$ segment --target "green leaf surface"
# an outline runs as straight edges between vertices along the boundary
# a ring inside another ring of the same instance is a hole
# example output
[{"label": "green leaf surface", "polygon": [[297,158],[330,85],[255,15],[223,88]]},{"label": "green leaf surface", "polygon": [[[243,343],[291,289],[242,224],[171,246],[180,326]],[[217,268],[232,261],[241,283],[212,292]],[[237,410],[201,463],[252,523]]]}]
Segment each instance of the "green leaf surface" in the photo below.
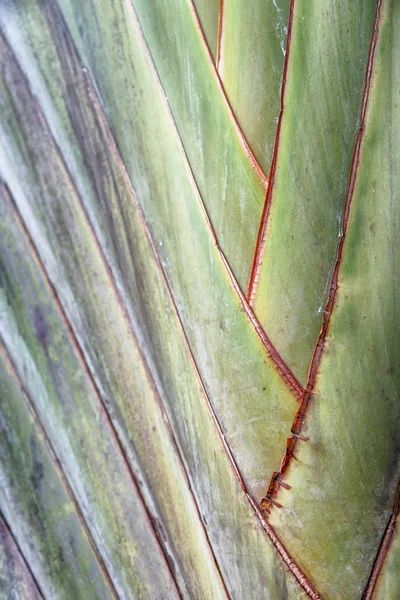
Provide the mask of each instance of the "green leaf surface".
[{"label": "green leaf surface", "polygon": [[154,594],[170,594],[172,598],[177,596],[169,569],[145,510],[136,486],[91,383],[68,336],[68,330],[49,289],[15,218],[7,193],[3,189],[1,206],[3,235],[1,249],[2,273],[0,334],[6,352],[24,389],[32,410],[41,424],[58,464],[62,465],[65,481],[82,514],[86,529],[105,567],[115,592],[121,597],[139,596],[152,598]]},{"label": "green leaf surface", "polygon": [[280,98],[290,0],[224,0],[222,30],[218,70],[233,111],[256,158],[263,171],[268,175],[271,164],[276,130],[280,108]]},{"label": "green leaf surface", "polygon": [[[47,174],[47,183],[54,177],[60,189],[57,199],[51,197],[51,190],[41,187],[39,181],[25,177],[25,184],[42,191],[37,197],[25,192],[36,215],[29,217],[27,208],[19,197],[21,208],[32,228],[34,218],[41,218],[49,244],[53,246],[53,256],[33,230],[33,235],[42,251],[45,263],[58,258],[56,269],[49,267],[60,297],[64,302],[74,330],[80,332],[78,336],[94,379],[98,379],[98,386],[103,393],[103,399],[113,415],[112,419],[121,439],[143,494],[147,494],[145,481],[156,490],[156,498],[149,497],[147,504],[156,504],[150,511],[154,521],[158,522],[163,537],[163,524],[168,530],[168,538],[164,544],[174,566],[175,577],[186,594],[207,597],[224,597],[217,571],[214,577],[205,577],[216,569],[206,538],[190,493],[189,485],[176,457],[175,448],[159,406],[153,383],[147,374],[137,347],[133,341],[106,270],[93,244],[90,228],[86,225],[73,189],[69,195],[61,190],[71,185],[61,165],[57,163],[56,148],[46,141],[46,132],[35,131],[35,124],[25,119],[25,136],[30,124],[29,138],[36,148],[41,148],[43,153],[37,152],[34,163],[43,175]],[[188,541],[190,530],[194,536],[180,567],[176,550]],[[71,285],[69,290],[62,290],[60,276],[64,267],[65,283]],[[30,104],[35,109],[33,100],[26,95],[23,99],[23,107]],[[113,172],[104,174],[104,184],[112,182]],[[121,185],[114,189],[114,200],[118,199],[117,192],[126,193]],[[48,232],[58,228],[59,237],[51,238]],[[110,202],[112,188],[104,187]],[[140,463],[147,467],[147,477],[141,470]],[[79,315],[79,303],[86,307]],[[93,137],[92,144],[104,141]],[[16,87],[18,74],[14,72],[14,84]],[[161,479],[165,480],[163,488],[158,485]],[[22,89],[24,85],[22,77],[19,83]],[[74,235],[64,235],[68,230]],[[86,125],[90,125],[88,113]],[[109,367],[115,363],[112,373]],[[71,296],[75,300],[71,307]],[[29,150],[34,153],[32,145]]]},{"label": "green leaf surface", "polygon": [[[12,165],[3,157],[3,173],[15,195],[14,200],[32,238],[101,396],[110,412],[112,422],[131,464],[135,461],[138,480],[148,511],[152,498],[158,510],[159,529],[183,597],[224,597],[224,591],[204,539],[202,528],[182,479],[165,424],[160,421],[160,409],[144,372],[144,361],[127,330],[127,321],[132,328],[163,402],[186,466],[202,522],[209,530],[210,542],[226,585],[233,596],[242,597],[251,586],[260,597],[270,590],[274,597],[298,598],[302,592],[292,576],[286,573],[280,557],[267,537],[243,493],[209,408],[170,298],[123,169],[85,72],[80,66],[55,8],[41,14],[32,2],[29,12],[18,14],[10,11],[2,26],[29,79],[40,106],[34,101],[13,57],[8,56],[15,94],[18,89],[19,102],[8,106],[7,118],[3,119],[2,142],[9,155],[22,156],[16,140],[23,140],[24,156],[31,156],[31,162],[18,160]],[[236,309],[262,359],[261,364],[268,359],[263,345],[245,314]],[[274,375],[284,400],[289,402],[288,417],[292,418],[296,404],[278,376]],[[241,305],[224,270],[222,281],[235,306]],[[186,165],[179,176],[187,178],[189,190],[193,190]],[[265,422],[257,434],[265,444]],[[183,151],[174,143],[179,165]],[[33,161],[35,169],[25,169]],[[148,564],[154,569],[154,562],[150,557]],[[46,125],[44,114],[55,135]]]},{"label": "green leaf surface", "polygon": [[[132,5],[136,9],[166,96],[193,173],[220,244],[242,288],[246,286],[265,193],[264,183],[252,165],[242,139],[235,126],[220,87],[211,58],[201,37],[194,10],[189,0],[163,0],[131,2],[127,0],[117,4],[104,5],[78,4],[63,0],[61,5],[83,59],[93,75],[124,158],[134,142],[132,106],[137,100],[137,83],[144,76],[134,68],[131,45],[133,10]],[[160,139],[155,121],[153,145]],[[158,174],[161,179],[164,170]],[[129,173],[130,164],[126,161]]]},{"label": "green leaf surface", "polygon": [[400,255],[398,193],[400,182],[399,162],[400,108],[400,5],[390,0],[383,0],[366,114],[359,156],[355,158],[355,181],[338,280],[338,289],[314,389],[301,432],[309,441],[300,441],[295,448],[296,460],[291,461],[285,481],[292,489],[281,489],[276,498],[283,509],[274,508],[270,520],[286,544],[318,585],[323,598],[345,600],[359,597],[367,583],[380,542],[392,511],[400,474],[400,406],[399,402],[400,360],[398,326],[400,315],[397,296]]},{"label": "green leaf surface", "polygon": [[[285,432],[297,408],[297,399],[283,379],[267,348],[246,311],[246,305],[235,288],[206,219],[201,201],[155,73],[151,66],[134,13],[129,13],[119,21],[127,26],[120,38],[126,40],[124,69],[129,67],[133,81],[140,81],[141,94],[132,95],[127,123],[117,140],[120,150],[148,223],[196,364],[225,436],[252,492],[261,499],[270,475],[277,467],[286,442]],[[100,33],[94,31],[91,43],[87,45],[85,53],[94,52],[98,46]],[[87,22],[95,21],[102,7],[94,4],[94,14],[87,13]],[[78,23],[68,22],[73,32],[79,31]],[[129,128],[129,149],[124,146],[125,136]],[[162,147],[156,142],[160,137],[164,140]]]},{"label": "green leaf surface", "polygon": [[[227,102],[207,46],[215,33],[217,4],[200,0],[28,1],[1,0],[0,23],[0,598],[93,598],[239,600],[243,598],[351,600],[355,598],[397,600],[399,459],[399,363],[397,282],[399,269],[398,215],[400,110],[400,10],[394,0],[314,3],[291,1],[289,60],[266,212],[263,216],[250,289],[265,331],[242,294],[251,268],[266,183]],[[278,115],[287,2],[224,0],[222,68],[241,104],[245,119],[266,150],[273,136],[272,113]],[[290,363],[285,363],[267,335]]]},{"label": "green leaf surface", "polygon": [[211,53],[215,61],[217,51],[218,37],[219,14],[220,8],[220,0],[194,0],[194,3],[197,14]]},{"label": "green leaf surface", "polygon": [[300,381],[305,385],[310,361],[321,324],[339,237],[341,217],[357,127],[376,0],[348,2],[344,0],[330,0],[323,2],[296,0],[294,4],[291,40],[282,119],[277,149],[276,166],[271,175],[262,234],[250,288],[251,303],[260,321],[276,347]]},{"label": "green leaf surface", "polygon": [[[13,535],[41,590],[45,597],[66,599],[76,595],[82,598],[113,598],[112,592],[103,576],[102,569],[88,540],[79,517],[65,487],[52,454],[45,445],[42,433],[29,411],[26,396],[16,378],[2,347],[0,361],[0,380],[1,384],[0,417],[2,425],[0,441],[1,473],[0,511],[13,529]],[[0,589],[3,594],[7,586],[15,585],[9,579],[17,569],[21,569],[21,558],[17,564],[15,542],[5,539],[5,532],[2,528],[2,541],[6,546],[2,566],[5,580]],[[28,584],[34,598],[34,586],[24,574],[23,580]],[[14,556],[13,561],[9,555],[10,551]]]}]

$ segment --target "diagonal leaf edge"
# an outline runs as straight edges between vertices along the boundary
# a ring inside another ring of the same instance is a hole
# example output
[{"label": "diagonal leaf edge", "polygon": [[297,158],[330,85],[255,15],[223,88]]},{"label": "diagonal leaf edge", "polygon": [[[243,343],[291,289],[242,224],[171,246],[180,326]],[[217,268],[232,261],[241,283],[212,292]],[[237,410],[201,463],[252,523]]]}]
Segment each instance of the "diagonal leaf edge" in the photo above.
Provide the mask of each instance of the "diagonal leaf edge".
[{"label": "diagonal leaf edge", "polygon": [[0,334],[0,354],[7,368],[9,373],[15,381],[15,385],[20,392],[35,423],[37,428],[41,435],[47,448],[50,457],[57,471],[69,498],[74,506],[77,515],[101,570],[114,598],[118,598],[117,592],[108,570],[100,553],[91,533],[85,518],[82,513],[79,504],[62,468],[61,463],[57,456],[44,428],[31,397],[25,388],[11,358],[6,345]]},{"label": "diagonal leaf edge", "polygon": [[195,0],[195,5],[204,36],[207,42],[207,45],[214,60],[217,50],[218,24],[219,0]]},{"label": "diagonal leaf edge", "polygon": [[287,36],[281,88],[280,110],[278,119],[269,177],[269,184],[267,189],[256,242],[252,264],[246,291],[246,297],[250,305],[253,306],[257,287],[259,282],[262,259],[265,250],[266,242],[266,232],[271,203],[271,199],[274,185],[276,166],[277,162],[284,107],[284,101],[286,88],[288,67],[289,62],[292,36],[294,7],[295,0],[290,1]]},{"label": "diagonal leaf edge", "polygon": [[222,20],[220,30],[220,59],[216,66],[233,110],[248,142],[263,171],[268,174],[270,170],[280,106],[280,100],[290,0],[225,0],[220,15]]},{"label": "diagonal leaf edge", "polygon": [[[188,0],[200,36],[207,48],[209,59],[212,64],[214,75],[217,81],[218,87],[225,102],[231,119],[232,124],[243,146],[245,152],[252,167],[258,175],[265,188],[268,189],[268,179],[262,168],[256,158],[248,142],[232,108],[232,106],[226,94],[218,69],[218,62],[214,63],[212,56],[210,51],[194,4],[194,0]],[[220,36],[222,35],[223,21],[223,12],[224,0],[220,0],[220,8],[218,28],[218,49],[220,44]]]}]

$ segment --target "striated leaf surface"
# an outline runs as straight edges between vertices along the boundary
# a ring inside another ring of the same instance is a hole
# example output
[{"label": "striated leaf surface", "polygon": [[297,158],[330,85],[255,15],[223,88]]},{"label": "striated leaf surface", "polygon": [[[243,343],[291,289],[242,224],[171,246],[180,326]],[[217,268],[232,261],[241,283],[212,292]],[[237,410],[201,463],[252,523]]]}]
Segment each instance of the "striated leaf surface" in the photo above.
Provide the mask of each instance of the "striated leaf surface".
[{"label": "striated leaf surface", "polygon": [[[77,595],[81,598],[114,598],[113,593],[102,573],[102,567],[91,546],[73,503],[69,497],[53,455],[46,446],[39,428],[29,411],[26,395],[16,377],[2,346],[0,353],[0,383],[1,387],[0,410],[1,427],[0,442],[1,472],[0,511],[9,525],[6,529],[3,520],[1,529],[2,553],[1,567],[2,579],[0,587],[2,598],[9,598],[21,590],[21,598],[49,597],[66,599]],[[24,560],[32,573],[27,573]],[[22,596],[22,590],[28,590],[26,596]],[[11,539],[10,526],[14,531]],[[36,578],[34,583],[31,574]]]},{"label": "striated leaf surface", "polygon": [[[34,214],[30,215],[20,190],[19,205],[33,231],[33,236],[42,252],[45,264],[58,257],[57,265],[48,267],[60,296],[64,301],[74,329],[80,331],[78,336],[93,378],[98,380],[98,386],[129,459],[131,467],[144,495],[148,494],[146,484],[156,489],[155,497],[146,498],[152,520],[156,523],[167,554],[174,567],[175,578],[185,593],[207,597],[224,597],[217,571],[216,577],[206,578],[216,568],[194,504],[186,478],[177,460],[175,448],[159,406],[153,383],[146,372],[138,349],[135,345],[104,265],[91,238],[91,233],[73,190],[70,194],[60,191],[57,198],[50,198],[51,191],[34,178],[29,179],[26,175],[19,180],[30,188],[42,191],[36,196],[25,187],[25,198],[29,198]],[[29,140],[44,153],[36,152],[35,163],[48,184],[54,176],[60,188],[66,189],[72,185],[57,158],[57,150],[46,139],[46,131],[35,130],[35,123],[31,123]],[[176,549],[188,542],[188,533],[192,531],[193,539],[182,559],[178,561]],[[35,219],[42,218],[44,239],[40,239],[34,229]],[[26,105],[36,108],[32,99],[25,95]],[[147,468],[147,477],[143,472],[136,456]],[[14,72],[14,85],[17,84],[18,72]],[[59,279],[64,268],[65,280]],[[79,303],[86,307],[80,313]],[[19,82],[22,89],[24,85],[22,77]],[[168,536],[163,530],[163,524],[168,531]],[[59,236],[51,237],[55,230]],[[25,127],[30,126],[25,117]],[[112,438],[113,430],[107,430]],[[18,237],[24,236],[21,230]]]},{"label": "striated leaf surface", "polygon": [[283,101],[283,110],[266,204],[249,289],[249,297],[257,316],[279,351],[301,382],[305,383],[314,346],[320,329],[339,237],[341,217],[357,127],[376,0],[348,2],[344,0],[320,2],[295,0],[289,34],[291,39],[288,49],[288,66]]},{"label": "striated leaf surface", "polygon": [[[291,2],[283,111],[279,123],[270,185],[250,285],[256,307],[273,241],[266,298],[274,302],[279,321],[267,330],[290,363],[287,367],[242,294],[248,274],[259,218],[252,202],[265,194],[265,179],[234,119],[203,37],[208,38],[215,4],[189,0],[114,0],[110,3],[71,0],[16,2],[1,0],[0,21],[0,596],[59,598],[217,599],[268,598],[272,600],[381,598],[397,600],[399,462],[399,384],[396,286],[398,266],[398,202],[399,10],[392,0],[380,0],[373,30],[374,0],[361,4]],[[266,91],[278,54],[257,52],[259,59],[252,63],[251,35],[257,28],[266,35],[253,41],[277,50],[276,21],[266,19],[266,11],[284,10],[283,3],[227,0],[222,4],[229,54],[250,91],[248,66],[266,76],[259,89]],[[301,202],[293,203],[296,173]],[[289,294],[299,294],[300,312]],[[261,113],[248,108],[249,121]],[[245,52],[238,56],[235,39]]]},{"label": "striated leaf surface", "polygon": [[[241,286],[245,288],[252,258],[253,248],[265,194],[264,182],[252,164],[245,146],[233,121],[219,85],[214,66],[201,37],[194,10],[189,0],[138,1],[133,3],[128,0],[111,5],[82,3],[63,0],[61,5],[85,64],[91,70],[124,158],[127,159],[135,134],[133,123],[132,107],[137,100],[137,84],[145,75],[135,65],[132,47],[133,23],[133,5],[137,11],[166,96],[170,106],[192,170],[220,244]],[[152,144],[157,145],[160,133],[156,133]],[[131,164],[126,160],[129,173]]]},{"label": "striated leaf surface", "polygon": [[[202,202],[185,159],[184,153],[147,54],[134,13],[130,13],[127,27],[129,44],[125,50],[135,76],[131,80],[141,82],[141,93],[133,96],[126,129],[130,131],[129,140],[129,153],[120,143],[121,153],[150,227],[160,260],[167,277],[183,327],[201,377],[225,436],[252,492],[260,498],[265,491],[266,478],[277,466],[286,442],[284,431],[289,425],[297,408],[297,399],[301,392],[297,383],[286,370],[281,376],[284,366],[273,362],[271,349],[265,344],[248,312],[247,306],[225,263],[204,213]],[[94,37],[86,52],[93,51],[98,43]],[[71,23],[71,31],[79,31],[75,24]],[[155,141],[162,136],[162,147]]]},{"label": "striated leaf surface", "polygon": [[[107,420],[71,342],[68,338],[68,332],[48,287],[13,214],[7,194],[3,189],[2,198],[2,226],[8,233],[0,249],[3,275],[0,300],[1,311],[0,332],[5,350],[29,400],[32,409],[40,422],[54,454],[63,471],[65,480],[85,523],[87,531],[103,562],[115,593],[122,597],[133,595],[169,594],[176,596],[175,587],[168,566],[146,514],[140,496]],[[152,574],[152,564],[157,565],[157,575]],[[23,282],[23,292],[19,294]]]},{"label": "striated leaf surface", "polygon": [[290,0],[224,0],[218,70],[230,103],[237,119],[256,158],[263,171],[268,175],[271,164],[276,130],[280,108],[280,95],[285,51]]},{"label": "striated leaf surface", "polygon": [[[8,110],[18,115],[13,124],[9,114],[2,132],[9,154],[16,153],[15,146],[19,131],[23,133],[40,175],[25,170],[24,163],[19,161],[12,165],[4,161],[4,171],[15,193],[15,202],[40,255],[105,406],[135,474],[148,511],[158,519],[155,526],[174,571],[175,578],[184,597],[223,597],[225,593],[216,565],[212,564],[202,528],[179,472],[167,428],[157,415],[164,414],[156,403],[155,394],[160,394],[184,460],[202,521],[207,527],[211,544],[226,586],[233,596],[242,597],[251,586],[259,597],[270,591],[276,597],[296,598],[303,595],[293,576],[286,573],[282,560],[263,530],[243,492],[199,381],[161,272],[148,239],[130,187],[87,77],[78,62],[56,10],[39,13],[32,2],[29,12],[18,14],[10,11],[2,25],[14,50],[30,78],[29,82],[40,101],[40,108],[30,95],[29,88],[12,57],[14,85],[21,90],[20,104]],[[123,317],[124,310],[138,345],[146,358],[157,390],[149,389],[148,373]],[[243,320],[265,361],[268,355],[244,313]],[[51,196],[47,184],[57,180],[59,192]],[[277,378],[283,397],[295,405],[285,387]],[[55,142],[45,121],[43,111],[54,132]],[[230,282],[227,278],[226,289],[236,299]],[[34,61],[28,47],[34,47]]]},{"label": "striated leaf surface", "polygon": [[400,266],[399,219],[399,172],[400,6],[395,2],[384,0],[379,8],[370,61],[371,70],[367,79],[366,114],[362,122],[353,164],[348,198],[349,213],[344,222],[345,236],[337,282],[333,280],[333,294],[337,290],[322,354],[308,407],[305,403],[293,429],[310,439],[298,443],[294,450],[297,459],[290,462],[284,481],[291,486],[290,490],[280,489],[276,499],[284,508],[273,508],[270,521],[319,587],[324,598],[342,600],[360,597],[367,583],[381,539],[393,510],[400,473],[400,403],[399,304],[397,300],[398,276]]}]

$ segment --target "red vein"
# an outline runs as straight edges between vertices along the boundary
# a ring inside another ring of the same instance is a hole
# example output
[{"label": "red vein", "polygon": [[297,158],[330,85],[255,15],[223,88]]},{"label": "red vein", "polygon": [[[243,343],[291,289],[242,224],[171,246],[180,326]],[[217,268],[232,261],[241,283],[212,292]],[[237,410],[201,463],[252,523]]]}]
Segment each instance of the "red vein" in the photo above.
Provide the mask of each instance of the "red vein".
[{"label": "red vein", "polygon": [[218,24],[217,45],[216,54],[216,58],[215,62],[217,71],[220,72],[220,63],[221,59],[222,41],[223,30],[224,8],[224,0],[220,0],[219,7]]},{"label": "red vein", "polygon": [[[232,122],[234,128],[249,160],[251,166],[258,176],[264,187],[267,188],[268,184],[268,180],[264,172],[253,153],[240,126],[225,92],[222,82],[206,40],[199,18],[192,0],[188,0],[188,4],[192,14],[199,34],[204,44],[217,84],[218,88],[227,107],[229,116]],[[219,0],[223,3],[224,0]]]},{"label": "red vein", "polygon": [[362,596],[362,600],[371,600],[381,571],[388,553],[396,527],[396,523],[400,508],[400,482],[399,482],[395,498],[393,510],[384,532],[377,554],[374,561],[368,582]]},{"label": "red vein", "polygon": [[310,582],[300,567],[292,557],[285,547],[281,540],[280,540],[272,526],[268,523],[258,505],[254,499],[250,495],[246,493],[247,498],[262,526],[274,546],[277,550],[286,566],[296,579],[300,585],[312,600],[319,600],[321,597],[314,585]]},{"label": "red vein", "polygon": [[[147,227],[142,210],[138,202],[130,179],[118,150],[118,148],[102,110],[92,85],[87,71],[84,71],[87,89],[96,117],[101,126],[108,143],[108,148],[118,167],[132,202],[137,210],[140,219],[156,260],[157,266],[162,272],[162,276],[167,288],[168,295],[173,305],[176,314],[176,307],[157,253],[154,244]],[[229,595],[217,561],[195,497],[190,481],[188,473],[184,464],[181,452],[158,389],[147,361],[137,343],[136,343],[145,367],[146,372],[156,395],[158,404],[162,413],[173,445],[177,454],[180,466],[183,472],[191,494],[201,523],[219,574],[227,599]]]},{"label": "red vein", "polygon": [[25,569],[29,577],[30,581],[31,587],[35,588],[38,597],[44,599],[44,595],[40,586],[32,570],[28,560],[26,558],[11,528],[4,515],[1,511],[0,513],[0,528],[2,528],[9,539],[9,544],[11,543],[14,547],[20,558],[20,562]]},{"label": "red vein", "polygon": [[313,600],[318,600],[320,596],[296,562],[290,555],[274,531],[271,525],[267,523],[259,507],[247,490],[246,484],[228,443],[212,403],[207,392],[198,367],[190,346],[168,279],[160,260],[156,246],[149,230],[143,210],[137,199],[131,181],[121,157],[116,143],[103,113],[91,84],[89,77],[87,77],[87,84],[95,110],[107,136],[109,147],[120,168],[121,173],[128,187],[131,191],[131,197],[143,227],[144,232],[149,242],[158,268],[162,278],[187,350],[188,356],[192,365],[208,410],[231,467],[238,482],[247,499],[269,538],[281,557],[288,569],[299,584]]},{"label": "red vein", "polygon": [[74,493],[63,470],[61,462],[58,457],[43,425],[41,421],[33,401],[22,381],[9,354],[8,350],[1,335],[0,336],[0,352],[9,371],[13,377],[23,397],[37,428],[40,433],[48,451],[50,457],[63,484],[65,490],[75,509],[78,518],[100,568],[114,598],[118,600],[119,597],[106,565],[102,557]]},{"label": "red vein", "polygon": [[315,587],[313,586],[299,566],[286,549],[284,545],[278,537],[273,528],[266,520],[262,512],[253,497],[249,494],[243,477],[227,441],[221,425],[209,396],[207,392],[198,367],[185,332],[183,324],[176,305],[173,296],[169,283],[147,224],[142,208],[134,195],[135,202],[145,233],[153,251],[156,263],[158,267],[166,287],[167,292],[183,337],[190,361],[192,365],[208,410],[231,467],[240,486],[253,510],[256,517],[260,522],[264,530],[286,566],[291,574],[299,584],[313,600],[317,600],[321,598]]},{"label": "red vein", "polygon": [[313,394],[316,380],[324,349],[325,342],[335,302],[338,288],[338,279],[352,200],[358,171],[360,152],[365,126],[365,120],[368,102],[374,60],[379,30],[380,12],[382,0],[377,0],[375,17],[367,65],[365,83],[361,105],[358,131],[350,169],[348,188],[342,217],[341,232],[337,251],[337,255],[332,275],[328,298],[323,313],[322,324],[310,365],[307,384],[303,394],[302,401],[291,428],[291,434],[287,441],[287,447],[279,471],[273,474],[266,496],[262,501],[262,505],[268,512],[271,504],[276,504],[274,498],[282,485],[280,481],[285,473],[294,455],[294,451],[298,441],[308,441],[301,433],[306,416],[308,407]]},{"label": "red vein", "polygon": [[[186,347],[189,359],[192,365],[208,410],[231,467],[238,482],[253,510],[255,515],[260,522],[264,530],[286,566],[294,578],[313,600],[319,600],[321,597],[294,559],[290,555],[270,524],[266,522],[265,517],[254,499],[247,490],[246,484],[229,445],[210,398],[207,392],[189,342],[164,269],[161,263],[156,246],[150,233],[142,208],[137,199],[135,194],[132,195],[146,236],[151,246],[155,260],[163,280]],[[122,168],[129,181],[129,177],[125,170],[125,167],[120,158]]]},{"label": "red vein", "polygon": [[260,271],[264,254],[266,243],[266,235],[275,181],[275,176],[280,144],[280,139],[282,123],[284,112],[284,99],[286,91],[287,77],[291,46],[295,0],[291,0],[288,24],[288,29],[281,90],[280,111],[279,115],[269,178],[269,183],[266,194],[265,201],[260,223],[250,275],[246,293],[249,304],[253,305],[260,275]]},{"label": "red vein", "polygon": [[243,310],[259,337],[269,358],[282,379],[291,392],[300,400],[303,395],[304,389],[298,381],[269,339],[250,306],[238,283],[220,246],[214,229],[202,198],[193,172],[168,103],[165,98],[165,94],[162,85],[160,81],[138,19],[130,2],[129,5],[134,22],[140,33],[140,39],[156,84],[165,107],[172,127],[175,132],[189,176],[199,204],[206,225],[212,240],[218,252],[232,285],[233,290],[235,291]]}]

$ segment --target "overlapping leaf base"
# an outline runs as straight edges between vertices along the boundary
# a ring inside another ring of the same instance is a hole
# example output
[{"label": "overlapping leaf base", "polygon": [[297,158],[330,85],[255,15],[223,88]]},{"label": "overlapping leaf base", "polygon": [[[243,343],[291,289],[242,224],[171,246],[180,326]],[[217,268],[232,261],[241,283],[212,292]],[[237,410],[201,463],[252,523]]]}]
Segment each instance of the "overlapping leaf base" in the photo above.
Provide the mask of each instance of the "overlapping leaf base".
[{"label": "overlapping leaf base", "polygon": [[252,599],[291,600],[302,598],[398,600],[400,547],[398,533],[400,414],[398,275],[399,271],[400,9],[394,0],[320,3],[301,0],[206,0],[0,1],[0,598]]}]

